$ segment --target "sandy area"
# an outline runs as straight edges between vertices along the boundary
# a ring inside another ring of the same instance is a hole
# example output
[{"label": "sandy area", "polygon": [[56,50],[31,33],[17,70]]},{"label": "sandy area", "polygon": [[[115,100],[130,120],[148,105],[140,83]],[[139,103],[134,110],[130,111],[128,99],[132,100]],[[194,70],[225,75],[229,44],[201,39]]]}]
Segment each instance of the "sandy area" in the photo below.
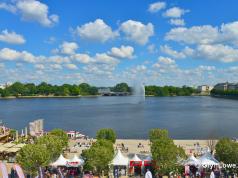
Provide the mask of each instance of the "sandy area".
[{"label": "sandy area", "polygon": [[[122,153],[126,155],[131,154],[142,154],[146,155],[150,154],[150,144],[149,140],[135,139],[117,139],[115,144],[114,145],[115,150],[117,148],[122,150]],[[207,140],[174,140],[174,143],[178,146],[182,147],[188,155],[190,154],[197,153],[199,149],[203,148],[207,148],[209,145],[209,141],[211,145],[211,141]],[[65,155],[68,158],[72,158],[75,154],[80,155],[84,149],[88,149],[90,147],[84,146],[77,146],[77,143],[83,143],[87,145],[91,142],[96,141],[94,140],[87,140],[81,139],[83,140],[71,140],[69,144],[70,152],[66,152]],[[214,145],[217,141],[215,139],[213,143]],[[122,144],[124,144],[124,149],[122,148]]]}]

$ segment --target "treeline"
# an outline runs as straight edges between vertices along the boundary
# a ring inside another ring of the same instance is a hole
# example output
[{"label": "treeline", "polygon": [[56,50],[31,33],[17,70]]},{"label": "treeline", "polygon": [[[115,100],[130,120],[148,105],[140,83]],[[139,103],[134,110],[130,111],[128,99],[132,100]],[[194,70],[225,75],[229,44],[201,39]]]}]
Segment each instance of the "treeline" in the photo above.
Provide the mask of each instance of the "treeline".
[{"label": "treeline", "polygon": [[[86,83],[82,83],[78,85],[74,84],[75,85],[65,84],[58,86],[60,85],[52,85],[45,82],[40,83],[39,85],[35,85],[34,83],[28,83],[24,84],[19,82],[16,82],[11,85],[7,87],[4,89],[0,89],[0,96],[2,97],[17,96],[15,97],[24,96],[79,96],[98,95],[98,87],[92,86]],[[162,87],[153,85],[151,86],[145,86],[145,95],[154,96],[189,96],[196,92],[195,88],[185,86],[181,87],[167,86]],[[125,92],[132,93],[133,89],[129,87],[127,83],[120,83],[113,86],[115,87],[110,87],[110,90],[114,92]]]},{"label": "treeline", "polygon": [[90,85],[86,83],[82,83],[78,85],[76,85],[64,84],[60,86],[56,85],[52,85],[45,82],[40,83],[39,85],[35,85],[34,83],[29,83],[25,84],[18,82],[16,82],[11,85],[7,87],[4,89],[0,89],[0,94],[2,97],[15,96],[41,96],[39,95],[46,96],[67,96],[90,95],[94,95],[98,94],[98,92],[97,87],[91,86]]},{"label": "treeline", "polygon": [[189,96],[197,92],[195,88],[185,86],[181,87],[167,86],[162,87],[153,85],[151,86],[145,86],[145,94],[151,96]]},{"label": "treeline", "polygon": [[238,97],[238,90],[222,90],[212,89],[210,93],[212,94],[210,95],[214,95],[227,96],[234,97],[232,96],[237,97]]}]

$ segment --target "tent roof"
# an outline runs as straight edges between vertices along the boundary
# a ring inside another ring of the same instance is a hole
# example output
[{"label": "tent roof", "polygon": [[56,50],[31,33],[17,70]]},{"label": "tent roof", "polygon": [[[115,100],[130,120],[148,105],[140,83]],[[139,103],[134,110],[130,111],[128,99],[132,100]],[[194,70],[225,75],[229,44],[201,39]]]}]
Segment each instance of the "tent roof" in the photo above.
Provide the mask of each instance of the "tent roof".
[{"label": "tent roof", "polygon": [[188,159],[183,162],[184,165],[192,165],[196,166],[201,164],[201,162],[196,158],[192,155],[192,157],[191,155]]},{"label": "tent roof", "polygon": [[5,152],[10,153],[14,153],[18,152],[21,148],[17,148],[13,147],[11,148],[7,148],[9,149],[5,150]]},{"label": "tent roof", "polygon": [[136,161],[137,162],[142,161],[137,155],[136,153],[133,158],[129,160],[132,161]]},{"label": "tent roof", "polygon": [[80,158],[75,154],[73,158],[67,161],[72,162],[78,162],[81,166],[84,162],[84,160]]},{"label": "tent roof", "polygon": [[212,154],[208,153],[206,153],[198,159],[201,163],[203,165],[219,165],[219,161],[218,161],[214,158]]},{"label": "tent roof", "polygon": [[1,146],[8,148],[15,146],[15,144],[13,143],[9,143],[11,142],[7,143]]},{"label": "tent roof", "polygon": [[121,151],[119,150],[117,150],[117,153],[113,159],[111,163],[113,165],[123,166],[127,166],[128,164],[128,158],[122,155]]},{"label": "tent roof", "polygon": [[57,160],[53,163],[50,165],[55,166],[66,166],[66,165],[69,160],[63,157],[62,153]]}]

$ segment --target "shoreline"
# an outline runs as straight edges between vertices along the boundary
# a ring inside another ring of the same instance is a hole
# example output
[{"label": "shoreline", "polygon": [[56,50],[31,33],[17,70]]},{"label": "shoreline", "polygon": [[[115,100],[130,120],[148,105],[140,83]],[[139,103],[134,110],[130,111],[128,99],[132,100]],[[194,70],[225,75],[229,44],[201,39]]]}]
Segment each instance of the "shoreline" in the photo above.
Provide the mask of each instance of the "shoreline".
[{"label": "shoreline", "polygon": [[[0,100],[17,99],[29,99],[46,98],[73,98],[71,99],[78,98],[91,98],[96,97],[94,98],[99,97],[110,97],[110,96],[94,95],[86,95],[82,96],[84,95],[72,96],[48,96],[41,95],[37,96],[21,96],[15,97],[17,96],[0,97]],[[209,95],[190,95],[180,96],[176,95],[170,96],[161,96],[149,95],[145,95],[145,97],[182,97],[199,96],[211,96]],[[120,97],[122,96],[117,96]]]}]

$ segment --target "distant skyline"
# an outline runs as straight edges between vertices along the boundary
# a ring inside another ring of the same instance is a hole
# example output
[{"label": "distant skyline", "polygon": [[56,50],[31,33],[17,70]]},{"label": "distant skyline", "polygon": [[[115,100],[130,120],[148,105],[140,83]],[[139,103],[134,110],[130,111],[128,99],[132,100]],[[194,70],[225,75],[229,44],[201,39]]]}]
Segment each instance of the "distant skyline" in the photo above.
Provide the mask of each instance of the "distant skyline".
[{"label": "distant skyline", "polygon": [[0,84],[17,81],[30,83],[31,82],[38,83],[44,81],[54,84],[70,83],[75,84],[86,82],[96,86],[111,86],[121,82],[126,82],[131,84],[135,81],[141,81],[147,85],[171,85],[180,86],[184,85],[195,86],[204,84],[213,85],[220,82],[238,82],[238,17],[237,12],[238,0],[218,0],[199,1],[193,0],[188,1],[168,0],[164,1],[138,0],[121,1],[117,0],[104,1],[98,0],[86,0],[74,1],[64,0],[56,1],[44,0],[40,1],[34,0],[0,0]]}]

